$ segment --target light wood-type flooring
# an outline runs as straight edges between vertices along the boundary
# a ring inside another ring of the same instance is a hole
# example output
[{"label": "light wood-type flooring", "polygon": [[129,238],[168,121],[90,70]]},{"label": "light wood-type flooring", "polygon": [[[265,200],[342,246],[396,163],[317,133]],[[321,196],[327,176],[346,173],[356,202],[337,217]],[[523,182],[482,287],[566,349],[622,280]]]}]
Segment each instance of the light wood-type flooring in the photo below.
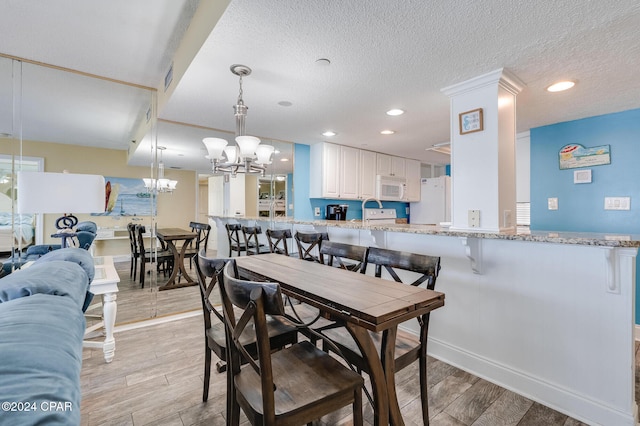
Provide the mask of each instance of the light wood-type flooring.
[{"label": "light wood-type flooring", "polygon": [[[82,393],[81,416],[83,425],[225,425],[225,375],[213,372],[209,400],[202,403],[204,352],[203,324],[200,313],[196,316],[116,333],[116,354],[112,363],[106,365],[100,350],[85,348],[81,379]],[[431,425],[438,426],[562,425],[569,426],[584,424],[565,415],[438,360],[430,358],[428,372]],[[421,421],[417,362],[396,375],[398,395],[406,425],[421,425]],[[173,312],[181,312],[191,309],[201,309],[197,286],[191,288],[158,292],[157,302],[162,303],[162,298],[171,299]],[[154,309],[141,301],[127,301],[126,288],[135,288],[129,277],[129,265],[117,264],[122,279],[118,299],[118,323],[122,322],[120,317],[131,318],[136,316],[127,310]],[[315,422],[319,425],[351,425],[351,419],[349,407]],[[371,407],[365,403],[365,424],[371,425],[373,419]],[[186,304],[180,307],[177,300],[181,300]],[[158,313],[166,309],[158,306]]]}]

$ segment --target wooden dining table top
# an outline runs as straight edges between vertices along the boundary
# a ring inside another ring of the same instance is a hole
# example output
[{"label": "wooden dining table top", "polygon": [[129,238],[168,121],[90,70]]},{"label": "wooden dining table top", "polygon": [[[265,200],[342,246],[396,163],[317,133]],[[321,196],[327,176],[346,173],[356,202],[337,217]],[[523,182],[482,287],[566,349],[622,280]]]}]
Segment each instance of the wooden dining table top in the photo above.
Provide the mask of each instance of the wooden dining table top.
[{"label": "wooden dining table top", "polygon": [[156,230],[156,235],[160,238],[164,240],[170,240],[189,239],[197,237],[197,233],[187,230],[179,228],[160,228]]},{"label": "wooden dining table top", "polygon": [[249,279],[257,280],[274,281],[279,283],[283,293],[316,307],[338,318],[356,324],[372,331],[381,331],[428,312],[444,305],[445,294],[439,292],[349,271],[342,269],[277,254],[264,254],[236,258],[237,265],[241,273],[245,273]]}]

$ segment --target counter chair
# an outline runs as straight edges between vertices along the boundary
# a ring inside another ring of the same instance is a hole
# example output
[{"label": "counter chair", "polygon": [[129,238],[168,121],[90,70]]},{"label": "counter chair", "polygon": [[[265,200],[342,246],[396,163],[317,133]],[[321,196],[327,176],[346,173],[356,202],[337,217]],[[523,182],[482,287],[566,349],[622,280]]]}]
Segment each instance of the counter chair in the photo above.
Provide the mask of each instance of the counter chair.
[{"label": "counter chair", "polygon": [[297,253],[291,253],[288,248],[288,239],[292,238],[291,230],[287,229],[266,229],[266,234],[269,245],[270,251],[273,253],[282,254],[287,256],[291,256],[295,255],[297,258]]},{"label": "counter chair", "polygon": [[255,255],[269,253],[271,252],[270,248],[264,244],[259,241],[258,235],[262,234],[261,226],[242,226],[242,231],[247,255]]},{"label": "counter chair", "polygon": [[[205,352],[203,402],[207,401],[208,397],[210,380],[212,353],[215,353],[219,360],[216,364],[216,371],[221,372],[226,371],[227,351],[227,346],[225,338],[224,321],[222,314],[215,306],[216,302],[215,298],[219,293],[213,292],[218,281],[218,275],[230,259],[222,259],[206,258],[206,251],[203,250],[194,258],[202,304],[204,322]],[[267,325],[269,336],[271,350],[279,349],[297,342],[297,328],[291,325],[288,321],[275,318],[270,318]],[[255,338],[255,334],[248,333],[242,339],[242,343],[253,358],[257,357],[257,350]]]},{"label": "counter chair", "polygon": [[189,258],[190,268],[191,270],[192,268],[194,256],[198,254],[201,249],[207,250],[209,236],[211,228],[211,224],[195,222],[190,222],[189,225],[191,231],[197,234],[197,237],[191,241],[185,251],[185,258]]},{"label": "counter chair", "polygon": [[242,226],[239,224],[230,224],[228,223],[224,225],[227,232],[229,247],[229,257],[232,257],[233,251],[237,252],[237,256],[240,256],[243,251],[246,252],[246,246],[243,240],[240,239],[240,233],[242,230]]},{"label": "counter chair", "polygon": [[154,254],[153,249],[145,249],[145,237],[146,229],[144,225],[139,225],[140,224],[134,226],[137,239],[140,263],[140,269],[139,280],[142,288],[144,288],[146,263],[152,263],[157,260],[157,271],[160,272],[162,270],[165,274],[171,271],[173,267],[178,265],[173,265],[174,257],[173,253],[165,247],[157,250],[157,258]]},{"label": "counter chair", "polygon": [[[284,308],[280,286],[276,283],[254,282],[239,279],[233,259],[223,269],[220,289],[227,339],[230,343],[229,376],[227,396],[227,425],[239,425],[240,409],[244,412],[252,425],[292,425],[309,424],[314,420],[352,404],[354,425],[363,425],[362,404],[362,387],[364,382],[361,376],[307,341],[299,342],[272,354],[268,334],[268,316],[272,318],[284,317]],[[247,333],[257,336],[257,363],[242,342],[243,336]],[[253,319],[254,328],[249,324]]]},{"label": "counter chair", "polygon": [[[320,253],[327,257],[327,266],[334,266],[334,260],[337,267],[355,272],[359,272],[363,266],[367,255],[368,249],[367,247],[329,241],[324,241],[320,249]],[[350,260],[354,262],[345,261],[345,259]]]},{"label": "counter chair", "polygon": [[329,240],[328,233],[324,232],[306,233],[296,232],[295,237],[294,236],[297,245],[299,258],[304,260],[316,262],[324,264],[324,256],[321,251],[322,243]]},{"label": "counter chair", "polygon": [[[409,285],[417,286],[425,282],[427,289],[434,290],[440,267],[440,257],[370,247],[364,264],[360,272],[365,274],[367,266],[371,264],[375,266],[375,276],[380,278],[384,268],[395,282],[403,282],[398,275],[397,271],[409,271],[402,276],[411,276],[412,281]],[[423,425],[429,425],[427,382],[427,341],[429,321],[429,313],[417,317],[420,328],[419,337],[407,332],[398,329],[396,337],[394,371],[399,371],[415,361],[419,361]],[[368,373],[368,366],[356,344],[348,332],[342,328],[332,328],[322,332],[336,344],[345,358],[359,369]],[[387,331],[380,333],[370,332],[376,347],[380,350],[382,340],[388,338]],[[331,350],[331,347],[325,346],[324,350]]]}]

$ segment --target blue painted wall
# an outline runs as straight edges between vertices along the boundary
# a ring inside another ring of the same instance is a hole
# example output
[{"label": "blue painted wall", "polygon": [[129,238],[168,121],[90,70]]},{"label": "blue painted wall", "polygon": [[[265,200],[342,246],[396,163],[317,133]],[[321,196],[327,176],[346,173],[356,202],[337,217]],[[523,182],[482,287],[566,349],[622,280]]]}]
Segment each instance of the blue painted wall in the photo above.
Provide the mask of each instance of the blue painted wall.
[{"label": "blue painted wall", "polygon": [[[640,234],[640,168],[637,163],[640,158],[640,108],[623,112],[599,116],[532,129],[530,133],[531,149],[531,230],[537,230]],[[592,184],[573,184],[573,172],[577,169],[559,170],[558,151],[569,143],[578,143],[586,147],[611,145],[611,164],[584,168],[592,170]],[[604,211],[604,196],[631,196],[630,211]],[[548,197],[558,197],[559,210],[547,210]],[[640,274],[636,276],[636,306],[640,306]],[[636,309],[636,324],[640,324],[640,309]]]},{"label": "blue painted wall", "polygon": [[[362,205],[361,201],[354,200],[328,199],[309,199],[312,212],[316,207],[320,207],[321,216],[313,218],[317,220],[322,220],[326,219],[326,205],[331,204],[339,204],[348,206],[346,220],[354,219],[358,220],[362,220]],[[391,209],[392,208],[396,209],[397,218],[407,218],[406,209],[409,205],[408,203],[388,201],[383,201],[383,207]],[[377,208],[378,204],[374,201],[368,201],[365,208]]]}]

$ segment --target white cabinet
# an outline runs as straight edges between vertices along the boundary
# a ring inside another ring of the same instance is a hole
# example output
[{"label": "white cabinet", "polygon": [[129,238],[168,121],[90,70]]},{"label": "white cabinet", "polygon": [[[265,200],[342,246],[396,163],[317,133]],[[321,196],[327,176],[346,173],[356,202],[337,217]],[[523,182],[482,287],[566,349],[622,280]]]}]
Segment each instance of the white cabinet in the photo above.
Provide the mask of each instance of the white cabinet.
[{"label": "white cabinet", "polygon": [[328,143],[319,143],[311,146],[310,185],[310,198],[359,199],[360,149]]},{"label": "white cabinet", "polygon": [[397,157],[385,154],[378,153],[376,156],[377,170],[377,175],[400,177],[406,177],[405,166],[405,159],[401,157]]},{"label": "white cabinet", "polygon": [[421,176],[421,164],[418,160],[406,159],[405,162],[406,186],[406,193],[405,197],[407,201],[411,202],[415,202],[420,201],[421,193],[421,188],[420,184]]},{"label": "white cabinet", "polygon": [[376,166],[376,153],[371,151],[360,150],[360,198],[363,199],[374,197],[376,192],[375,189],[377,169]]},{"label": "white cabinet", "polygon": [[339,197],[346,199],[357,199],[359,195],[360,171],[360,149],[344,146],[340,146],[340,163],[338,171],[339,189]]}]

